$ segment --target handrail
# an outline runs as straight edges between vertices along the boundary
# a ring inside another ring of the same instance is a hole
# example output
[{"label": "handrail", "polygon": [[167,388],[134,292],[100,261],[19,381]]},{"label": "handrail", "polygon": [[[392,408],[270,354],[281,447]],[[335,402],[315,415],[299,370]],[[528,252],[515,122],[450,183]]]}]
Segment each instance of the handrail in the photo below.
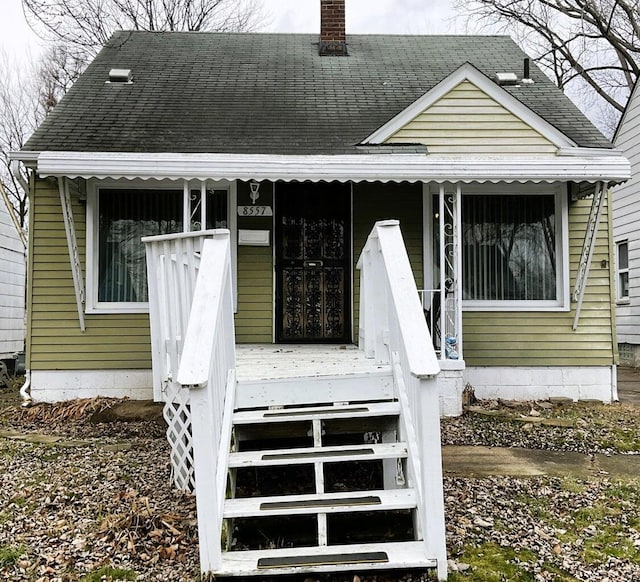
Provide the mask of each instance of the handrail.
[{"label": "handrail", "polygon": [[176,382],[190,389],[190,400],[194,461],[196,476],[195,484],[198,521],[201,571],[215,571],[220,565],[221,559],[222,509],[226,490],[227,458],[230,445],[231,423],[235,393],[235,337],[233,315],[233,298],[229,231],[224,231],[213,239],[204,240],[198,274]]},{"label": "handrail", "polygon": [[374,350],[376,360],[390,363],[390,350],[403,352],[411,374],[422,379],[439,374],[440,369],[423,312],[409,260],[397,220],[378,221],[370,234],[357,264],[361,272],[361,313],[360,324],[363,328],[361,335],[365,342],[365,351]]},{"label": "handrail", "polygon": [[410,452],[408,468],[412,486],[416,489],[418,501],[418,526],[427,554],[437,558],[438,579],[446,579],[447,566],[446,555],[440,438],[440,410],[437,377],[440,368],[397,219],[378,222],[374,225],[357,264],[361,272],[360,302],[360,346],[368,357],[375,357],[378,362],[392,364],[395,393],[400,405],[401,430]]}]

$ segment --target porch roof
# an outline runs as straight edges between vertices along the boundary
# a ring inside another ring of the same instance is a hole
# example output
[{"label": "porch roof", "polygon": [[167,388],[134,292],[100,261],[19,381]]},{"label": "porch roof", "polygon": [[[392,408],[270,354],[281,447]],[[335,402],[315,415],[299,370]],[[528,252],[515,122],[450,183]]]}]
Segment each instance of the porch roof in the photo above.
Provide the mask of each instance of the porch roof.
[{"label": "porch roof", "polygon": [[322,181],[441,182],[599,182],[619,183],[630,179],[630,163],[617,150],[585,148],[569,148],[560,151],[558,155],[545,157],[525,156],[440,156],[415,153],[397,154],[315,155],[207,154],[106,152],[23,152],[15,154],[15,158],[33,164],[41,176],[63,176],[71,178],[161,179]]}]

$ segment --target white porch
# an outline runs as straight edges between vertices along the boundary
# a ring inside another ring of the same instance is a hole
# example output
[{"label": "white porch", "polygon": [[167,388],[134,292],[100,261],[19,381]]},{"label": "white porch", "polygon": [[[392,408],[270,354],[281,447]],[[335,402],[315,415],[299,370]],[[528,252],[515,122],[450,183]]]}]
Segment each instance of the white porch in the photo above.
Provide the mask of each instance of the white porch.
[{"label": "white porch", "polygon": [[[353,344],[236,344],[236,375],[238,382],[238,392],[235,403],[239,408],[283,404],[304,404],[318,401],[318,385],[330,387],[326,395],[327,401],[357,402],[363,400],[381,400],[393,398],[393,387],[389,379],[392,365],[378,362],[372,358],[366,357],[363,351]],[[462,401],[464,362],[453,360],[439,360],[441,371],[435,379],[438,389],[441,416],[455,416],[462,413]],[[339,389],[331,390],[331,380],[337,382],[342,379],[351,381],[347,383],[341,383]],[[268,382],[270,383],[269,392],[260,389]]]},{"label": "white porch", "polygon": [[[371,569],[436,568],[438,580],[447,579],[440,455],[438,380],[440,370],[397,221],[376,223],[358,263],[361,274],[359,345],[236,345],[234,334],[229,232],[223,230],[195,235],[170,235],[147,238],[154,387],[165,404],[164,413],[168,426],[174,482],[178,488],[196,490],[202,573],[237,576],[351,570],[356,563]],[[370,524],[395,523],[400,518],[405,525],[390,538]],[[287,538],[273,546],[250,533],[270,527],[274,538]],[[365,483],[345,485],[344,481],[367,466]],[[305,471],[303,491],[297,486],[299,471]],[[293,465],[295,476],[286,472]]]}]

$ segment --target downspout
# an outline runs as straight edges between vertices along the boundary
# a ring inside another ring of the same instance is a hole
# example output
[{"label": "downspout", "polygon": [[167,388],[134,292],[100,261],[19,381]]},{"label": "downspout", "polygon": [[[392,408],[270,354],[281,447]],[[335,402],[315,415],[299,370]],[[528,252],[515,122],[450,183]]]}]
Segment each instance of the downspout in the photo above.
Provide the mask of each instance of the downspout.
[{"label": "downspout", "polygon": [[[25,372],[25,381],[19,392],[22,399],[22,406],[27,407],[31,405],[32,397],[30,393],[31,383],[31,370],[27,368]],[[10,164],[10,172],[23,189],[26,195],[29,196],[31,192],[29,185],[20,172],[19,164],[19,160],[12,160]],[[30,246],[23,230],[22,230],[17,223],[18,230],[27,250],[27,279],[29,272],[29,266]],[[7,196],[2,187],[2,189],[3,198]],[[28,279],[25,286],[28,291]],[[10,214],[13,209],[9,209]],[[4,202],[7,202],[6,197]]]},{"label": "downspout", "polygon": [[611,198],[612,194],[611,190],[607,190],[607,213],[609,261],[609,285],[610,289],[611,321],[612,352],[613,362],[611,369],[611,401],[615,402],[619,401],[617,381],[617,367],[619,364],[619,357],[617,331],[616,306],[616,276],[614,268],[615,263],[613,233],[613,206]]}]

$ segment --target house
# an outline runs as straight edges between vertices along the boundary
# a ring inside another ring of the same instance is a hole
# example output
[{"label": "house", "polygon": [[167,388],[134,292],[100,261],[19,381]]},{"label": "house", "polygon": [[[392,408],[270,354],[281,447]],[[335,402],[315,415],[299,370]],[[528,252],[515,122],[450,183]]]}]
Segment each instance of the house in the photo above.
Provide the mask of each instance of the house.
[{"label": "house", "polygon": [[[439,414],[461,414],[465,385],[482,398],[537,399],[556,397],[610,401],[615,397],[616,347],[612,308],[609,188],[630,178],[629,163],[507,36],[451,36],[345,35],[344,0],[321,0],[321,35],[117,32],[15,158],[32,170],[27,358],[33,399],[52,400],[99,395],[164,400],[175,486],[196,490],[202,572],[220,575],[266,575],[365,568],[434,567],[441,581],[447,576],[439,435]],[[401,524],[389,539],[379,524]],[[366,472],[366,486],[349,482]]]},{"label": "house", "polygon": [[616,327],[619,352],[621,363],[634,366],[640,365],[640,324],[637,319],[639,303],[638,291],[640,284],[638,277],[638,260],[640,260],[640,237],[637,231],[637,221],[640,215],[640,200],[638,196],[638,189],[640,182],[640,158],[637,148],[640,133],[637,120],[640,109],[640,91],[636,82],[613,139],[616,146],[629,159],[631,166],[631,179],[614,189],[612,208],[614,254],[614,274],[616,283],[614,293],[616,305]]},{"label": "house", "polygon": [[[610,401],[616,381],[607,197],[608,187],[629,178],[628,162],[506,36],[349,36],[346,42],[320,42],[321,48],[344,47],[346,56],[320,56],[316,35],[117,32],[67,95],[14,157],[32,169],[35,178],[31,195],[31,251],[27,361],[34,399],[53,400],[92,395],[146,397],[151,396],[151,359],[142,235],[224,226],[231,228],[237,308],[236,325],[238,343],[357,342],[359,290],[354,264],[375,219],[399,218],[419,288],[435,290],[437,315],[449,318],[446,325],[435,326],[455,340],[457,360],[442,358],[445,367],[464,371],[460,385],[471,384],[479,397],[530,398],[560,396]],[[597,235],[587,247],[593,193],[601,190]],[[323,262],[322,281],[308,281],[312,296],[296,276]],[[322,320],[300,310],[307,301],[332,304]],[[323,257],[312,246],[326,238]],[[453,400],[448,411],[460,410]]]},{"label": "house", "polygon": [[[18,226],[12,219],[5,197],[0,198],[0,364],[3,360],[10,368],[14,367],[16,355],[24,350],[25,330],[25,290],[26,256],[25,239]],[[0,372],[0,385],[2,382],[2,376]]]}]

